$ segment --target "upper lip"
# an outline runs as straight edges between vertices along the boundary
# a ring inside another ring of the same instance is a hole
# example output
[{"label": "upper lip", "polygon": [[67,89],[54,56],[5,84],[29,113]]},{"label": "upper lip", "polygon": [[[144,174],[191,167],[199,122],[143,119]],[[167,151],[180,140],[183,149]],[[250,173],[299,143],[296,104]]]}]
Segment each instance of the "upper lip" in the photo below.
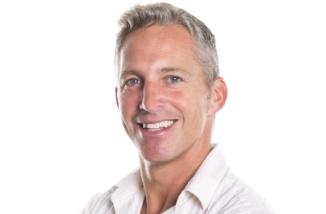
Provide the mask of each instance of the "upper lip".
[{"label": "upper lip", "polygon": [[166,119],[152,120],[137,120],[136,118],[136,123],[139,124],[145,124],[143,123],[148,124],[158,123],[164,121],[177,121],[177,119]]}]

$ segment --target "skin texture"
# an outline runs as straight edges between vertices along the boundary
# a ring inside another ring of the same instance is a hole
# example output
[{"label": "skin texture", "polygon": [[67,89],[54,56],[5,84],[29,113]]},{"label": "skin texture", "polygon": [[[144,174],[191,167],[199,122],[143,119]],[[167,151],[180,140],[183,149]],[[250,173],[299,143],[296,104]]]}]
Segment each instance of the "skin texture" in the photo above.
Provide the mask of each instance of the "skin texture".
[{"label": "skin texture", "polygon": [[[146,197],[141,213],[159,213],[174,205],[179,194],[211,149],[211,133],[214,121],[214,115],[224,104],[227,94],[226,86],[222,78],[217,78],[210,89],[208,88],[203,69],[196,59],[194,54],[195,42],[186,29],[177,25],[168,25],[162,26],[155,25],[148,27],[142,28],[130,34],[126,40],[121,51],[119,81],[116,90],[117,103],[121,113],[122,121],[127,133],[139,151],[141,167],[141,175]],[[175,122],[171,127],[155,131],[149,131],[141,127],[139,123],[154,123],[167,120]]]}]

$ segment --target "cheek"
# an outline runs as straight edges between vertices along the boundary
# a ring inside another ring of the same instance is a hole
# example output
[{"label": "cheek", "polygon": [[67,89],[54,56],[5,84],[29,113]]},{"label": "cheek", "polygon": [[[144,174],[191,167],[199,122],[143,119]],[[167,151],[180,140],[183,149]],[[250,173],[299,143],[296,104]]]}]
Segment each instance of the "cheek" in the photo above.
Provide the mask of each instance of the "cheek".
[{"label": "cheek", "polygon": [[186,101],[184,104],[184,109],[187,119],[191,121],[191,126],[199,126],[195,128],[199,128],[203,126],[206,120],[206,118],[208,111],[207,106],[208,108],[208,101],[206,97],[205,92],[200,90],[192,89],[192,91],[188,93],[187,94]]},{"label": "cheek", "polygon": [[175,94],[174,96],[181,101],[182,101],[186,104],[188,108],[190,108],[192,107],[188,105],[192,105],[193,107],[198,106],[198,105],[203,103],[203,99],[205,96],[205,91],[199,89],[195,87],[191,88],[188,88],[181,93],[179,94]]},{"label": "cheek", "polygon": [[165,106],[171,105],[175,109],[180,113],[183,114],[184,109],[185,111],[186,106],[188,106],[187,101],[189,98],[187,97],[187,93],[183,91],[177,90],[170,90],[172,91],[168,91],[165,93],[164,100]]},{"label": "cheek", "polygon": [[185,95],[185,94],[183,91],[179,90],[169,90],[171,91],[167,91],[165,94],[165,97],[170,98],[168,99],[176,100],[176,101],[184,99]]},{"label": "cheek", "polygon": [[196,91],[196,89],[187,89],[189,90],[177,91],[173,91],[168,93],[168,96],[171,103],[173,103],[174,107],[177,108],[180,113],[181,113],[184,120],[189,121],[197,122],[203,118],[207,109],[207,100],[204,100],[204,94],[201,93],[201,91]]},{"label": "cheek", "polygon": [[119,100],[120,106],[120,110],[125,123],[126,122],[129,121],[131,116],[132,117],[135,114],[138,108],[139,103],[138,99],[138,95],[136,93],[132,93],[128,92],[129,93],[124,93],[120,94]]}]

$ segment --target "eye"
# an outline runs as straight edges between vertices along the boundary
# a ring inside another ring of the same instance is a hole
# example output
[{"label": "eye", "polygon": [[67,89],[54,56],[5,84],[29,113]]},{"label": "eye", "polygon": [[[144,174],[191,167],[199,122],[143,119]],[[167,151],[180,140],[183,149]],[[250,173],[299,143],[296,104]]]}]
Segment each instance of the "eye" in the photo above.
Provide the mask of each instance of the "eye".
[{"label": "eye", "polygon": [[131,79],[127,79],[124,83],[123,86],[132,87],[139,85],[141,82],[141,80],[137,78],[129,78]]},{"label": "eye", "polygon": [[179,77],[174,75],[169,75],[167,78],[168,83],[171,84],[175,84],[182,81],[183,80]]}]

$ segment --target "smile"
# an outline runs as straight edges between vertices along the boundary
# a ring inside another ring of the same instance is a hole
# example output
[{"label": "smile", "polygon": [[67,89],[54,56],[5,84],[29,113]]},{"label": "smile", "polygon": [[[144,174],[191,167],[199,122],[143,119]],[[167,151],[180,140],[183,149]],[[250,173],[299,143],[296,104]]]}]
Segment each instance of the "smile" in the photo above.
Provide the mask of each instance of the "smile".
[{"label": "smile", "polygon": [[166,121],[162,121],[154,123],[141,123],[139,124],[142,128],[147,130],[150,131],[159,131],[163,129],[167,128],[173,125],[176,121],[174,120],[164,120]]}]

